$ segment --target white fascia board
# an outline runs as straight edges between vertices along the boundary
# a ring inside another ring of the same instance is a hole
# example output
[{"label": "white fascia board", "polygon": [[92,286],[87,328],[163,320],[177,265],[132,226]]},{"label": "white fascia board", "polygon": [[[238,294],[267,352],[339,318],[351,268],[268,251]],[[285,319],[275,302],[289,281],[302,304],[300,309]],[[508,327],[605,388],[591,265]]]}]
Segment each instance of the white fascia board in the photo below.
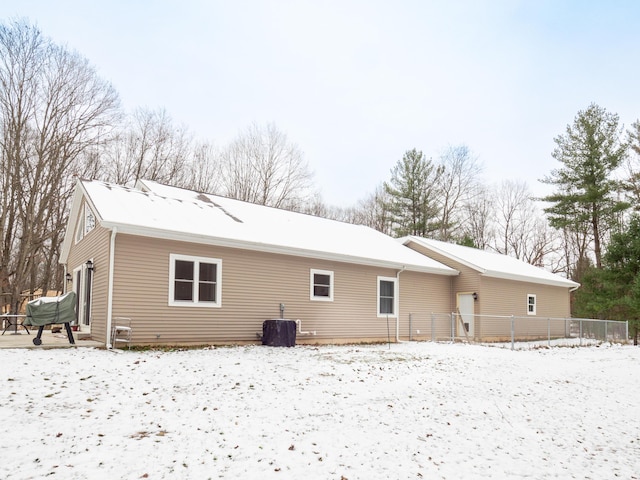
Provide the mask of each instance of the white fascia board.
[{"label": "white fascia board", "polygon": [[580,284],[567,279],[565,280],[560,279],[556,280],[520,275],[504,273],[504,272],[485,271],[482,275],[486,277],[515,281],[561,287],[573,289],[579,288]]},{"label": "white fascia board", "polygon": [[434,253],[440,254],[450,259],[466,266],[478,272],[483,276],[500,279],[524,282],[575,289],[581,285],[568,279],[559,279],[557,280],[525,275],[520,275],[513,273],[502,272],[486,269],[458,257],[438,248],[422,242],[420,237],[408,236],[400,239],[404,245],[413,242]]},{"label": "white fascia board", "polygon": [[72,246],[75,241],[75,236],[76,228],[81,206],[84,198],[88,198],[86,191],[83,186],[81,180],[77,179],[74,191],[72,205],[69,213],[65,235],[59,257],[58,263],[65,266]]},{"label": "white fascia board", "polygon": [[412,236],[408,236],[400,239],[403,245],[407,245],[408,243],[413,242],[432,252],[443,256],[463,265],[476,271],[482,274],[488,271],[466,260],[460,258],[447,252],[432,246],[421,241],[420,237]]},{"label": "white fascia board", "polygon": [[144,192],[149,192],[153,190],[151,188],[147,186],[144,179],[138,179],[133,188]]},{"label": "white fascia board", "polygon": [[460,273],[455,269],[445,270],[426,266],[406,264],[347,255],[334,254],[321,251],[307,250],[232,239],[184,233],[168,230],[146,228],[135,225],[107,221],[101,222],[101,226],[108,229],[117,228],[119,234],[128,234],[147,237],[232,248],[310,258],[391,269],[411,271],[449,276],[456,276]]}]

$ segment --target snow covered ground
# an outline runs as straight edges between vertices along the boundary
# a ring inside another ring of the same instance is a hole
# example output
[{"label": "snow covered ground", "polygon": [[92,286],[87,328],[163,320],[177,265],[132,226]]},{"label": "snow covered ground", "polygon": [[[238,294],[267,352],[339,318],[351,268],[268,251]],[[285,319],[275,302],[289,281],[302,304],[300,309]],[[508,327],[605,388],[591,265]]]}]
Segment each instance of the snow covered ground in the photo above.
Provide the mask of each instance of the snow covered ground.
[{"label": "snow covered ground", "polygon": [[42,479],[49,475],[61,479],[372,479],[547,478],[640,479],[640,347],[610,346],[510,351],[506,349],[458,344],[404,343],[388,345],[275,348],[256,346],[180,351],[112,352],[87,348],[47,350],[0,350],[0,479]]}]

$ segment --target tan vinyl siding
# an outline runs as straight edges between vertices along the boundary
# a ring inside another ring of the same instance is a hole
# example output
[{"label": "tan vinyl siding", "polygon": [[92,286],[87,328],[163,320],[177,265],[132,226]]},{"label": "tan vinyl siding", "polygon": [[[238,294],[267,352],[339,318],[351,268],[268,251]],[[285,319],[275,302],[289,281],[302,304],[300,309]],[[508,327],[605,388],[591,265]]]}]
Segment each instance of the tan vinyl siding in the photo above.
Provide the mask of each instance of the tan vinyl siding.
[{"label": "tan vinyl siding", "polygon": [[107,295],[108,277],[110,231],[98,226],[88,233],[76,244],[71,248],[67,262],[67,272],[72,273],[74,269],[85,263],[89,259],[93,260],[94,266],[92,292],[90,313],[91,331],[92,339],[102,342],[106,341]]},{"label": "tan vinyl siding", "polygon": [[[434,313],[444,312],[448,310],[450,298],[451,276],[428,275],[405,271],[400,274],[400,285],[402,290],[400,309],[399,336],[401,340],[414,339],[431,339],[432,333],[432,317]],[[436,318],[434,335],[445,336],[444,331]],[[395,332],[395,323],[392,330]]]},{"label": "tan vinyl siding", "polygon": [[[564,319],[570,317],[570,296],[568,288],[485,277],[482,280],[482,316],[479,320],[482,337],[486,339],[504,340],[510,338],[511,324],[510,318],[498,318],[502,316],[507,317],[514,316],[514,330],[516,338],[521,339],[546,338],[549,334],[553,337],[565,336],[568,323]],[[536,295],[536,315],[527,315],[527,298],[529,294]]]},{"label": "tan vinyl siding", "polygon": [[533,283],[499,279],[484,276],[482,280],[482,313],[498,315],[506,315],[527,316],[527,294],[536,294],[536,316],[547,317],[570,317],[569,292],[568,288]]},{"label": "tan vinyl siding", "polygon": [[[542,338],[548,335],[559,336],[564,335],[566,330],[566,322],[562,320],[546,321],[549,317],[562,319],[570,317],[570,294],[568,288],[512,280],[500,279],[483,276],[481,272],[412,242],[408,245],[413,249],[460,272],[458,276],[452,278],[451,299],[451,311],[455,311],[457,304],[457,294],[477,292],[478,300],[474,302],[474,339],[491,340],[511,339],[511,316],[523,317],[515,320],[515,333],[517,338]],[[444,315],[439,315],[436,324],[437,333],[436,338],[448,335],[451,329],[450,320]],[[527,294],[536,295],[536,316],[527,314]]]},{"label": "tan vinyl siding", "polygon": [[460,272],[459,275],[452,277],[451,284],[449,304],[447,308],[441,311],[447,313],[455,311],[457,304],[457,293],[468,293],[479,292],[480,288],[480,272],[458,262],[456,262],[445,256],[434,252],[412,241],[408,246],[416,251]]},{"label": "tan vinyl siding", "polygon": [[[285,304],[284,318],[301,319],[303,331],[316,331],[317,335],[308,337],[298,336],[298,342],[382,340],[387,339],[387,325],[385,319],[377,316],[377,276],[396,277],[396,270],[363,266],[292,256],[148,238],[119,234],[116,240],[116,254],[114,288],[114,315],[133,318],[133,341],[138,343],[198,344],[257,341],[265,319],[280,318],[279,304]],[[169,273],[169,257],[171,253],[221,259],[222,281],[221,308],[168,306]],[[400,309],[406,305],[422,314],[442,307],[448,278],[435,275],[403,272],[400,277]],[[310,300],[310,269],[328,270],[334,273],[334,302]],[[438,295],[431,298],[422,294],[433,281]],[[421,281],[412,292],[410,286],[415,282],[403,282],[405,275]]]}]

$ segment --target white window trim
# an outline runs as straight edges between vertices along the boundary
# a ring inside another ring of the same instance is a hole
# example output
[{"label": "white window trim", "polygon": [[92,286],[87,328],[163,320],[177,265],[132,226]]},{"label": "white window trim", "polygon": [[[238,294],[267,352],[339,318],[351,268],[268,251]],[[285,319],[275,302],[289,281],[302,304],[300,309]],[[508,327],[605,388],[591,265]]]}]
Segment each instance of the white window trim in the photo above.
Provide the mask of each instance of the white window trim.
[{"label": "white window trim", "polygon": [[85,233],[85,213],[84,208],[85,204],[83,203],[79,217],[78,222],[76,229],[75,236],[75,242],[76,244],[81,241],[84,237]]},{"label": "white window trim", "polygon": [[[529,315],[536,315],[537,305],[537,301],[536,294],[527,294],[526,307],[528,316]],[[533,312],[529,310],[530,303],[530,299],[533,298]]]},{"label": "white window trim", "polygon": [[[221,292],[222,280],[222,259],[176,254],[170,254],[169,277],[169,289],[168,306],[190,307],[219,308],[222,306]],[[181,260],[194,262],[194,264],[205,263],[213,264],[217,264],[216,293],[216,302],[198,302],[198,290],[196,287],[199,282],[199,269],[194,265],[194,284],[193,301],[178,301],[174,299],[175,281],[175,260]]]},{"label": "white window trim", "polygon": [[[332,302],[334,298],[334,272],[325,270],[314,269],[310,269],[310,300],[319,301]],[[315,286],[314,277],[315,274],[325,275],[329,275],[329,296],[315,296],[314,293],[314,284]]]},{"label": "white window trim", "polygon": [[[377,317],[386,318],[386,317],[395,318],[397,317],[398,307],[398,279],[395,277],[391,277],[377,276],[377,288],[376,305]],[[394,292],[393,313],[380,313],[380,281],[385,281],[392,282],[394,286]]]}]

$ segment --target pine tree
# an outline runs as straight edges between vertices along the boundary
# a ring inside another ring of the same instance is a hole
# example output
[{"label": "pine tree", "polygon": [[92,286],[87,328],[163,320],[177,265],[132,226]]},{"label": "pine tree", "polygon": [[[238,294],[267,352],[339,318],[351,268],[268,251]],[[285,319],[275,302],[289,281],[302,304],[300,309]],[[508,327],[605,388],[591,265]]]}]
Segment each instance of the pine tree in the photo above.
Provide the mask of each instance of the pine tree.
[{"label": "pine tree", "polygon": [[429,236],[438,231],[439,208],[436,200],[437,182],[438,177],[441,173],[441,168],[434,165],[432,161],[425,158],[423,152],[413,149],[406,152],[403,157],[392,169],[390,182],[384,184],[385,190],[390,196],[389,210],[393,218],[394,232],[397,236],[412,235]]},{"label": "pine tree", "polygon": [[556,147],[552,154],[555,159],[562,163],[562,167],[554,171],[541,182],[557,186],[556,192],[544,198],[545,201],[553,204],[544,211],[549,214],[550,224],[555,228],[578,232],[586,232],[589,236],[588,241],[592,242],[596,268],[602,268],[602,240],[617,222],[618,215],[630,206],[615,197],[620,188],[620,182],[614,178],[613,173],[626,157],[627,147],[621,139],[622,130],[619,126],[619,117],[592,103],[586,110],[578,112],[573,124],[567,126],[566,133],[555,138]]},{"label": "pine tree", "polygon": [[640,217],[635,215],[631,220],[627,228],[622,232],[613,235],[603,259],[603,269],[592,268],[584,275],[582,287],[576,292],[574,307],[574,314],[583,317],[594,317],[629,321],[630,329],[636,345],[640,331]]}]

